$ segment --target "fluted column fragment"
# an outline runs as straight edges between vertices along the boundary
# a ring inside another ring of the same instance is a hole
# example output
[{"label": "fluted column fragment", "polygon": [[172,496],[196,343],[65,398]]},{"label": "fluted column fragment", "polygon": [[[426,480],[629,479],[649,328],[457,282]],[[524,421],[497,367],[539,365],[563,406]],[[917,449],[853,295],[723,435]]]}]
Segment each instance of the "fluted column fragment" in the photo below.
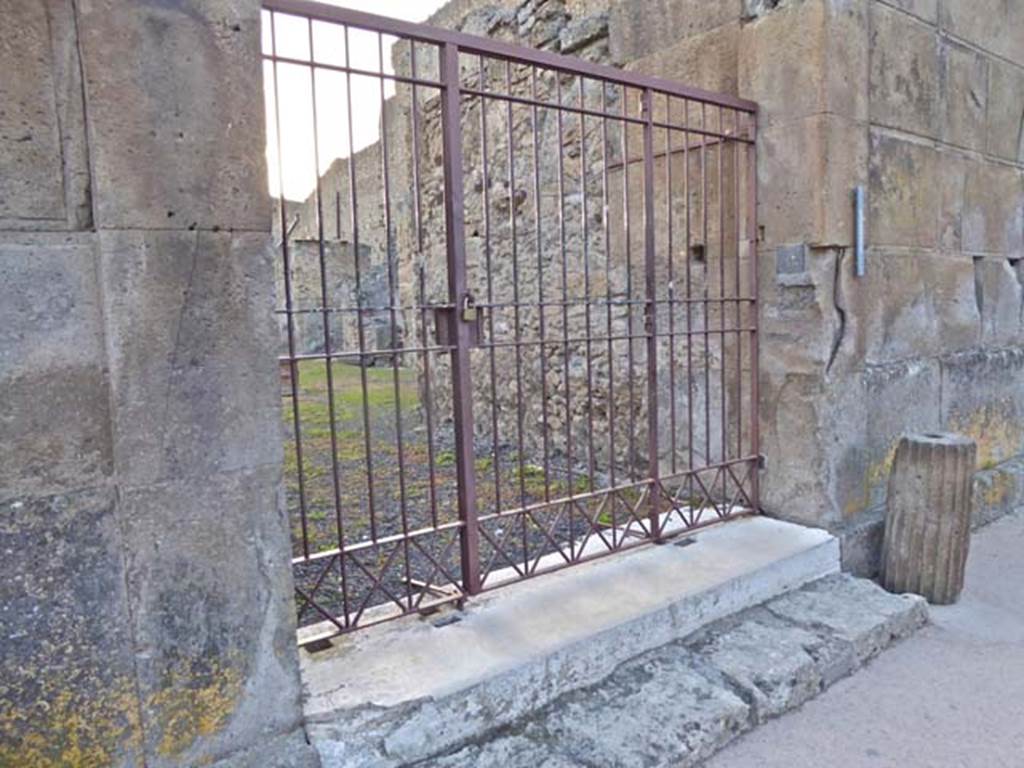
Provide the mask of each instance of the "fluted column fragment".
[{"label": "fluted column fragment", "polygon": [[920,594],[933,604],[948,604],[956,601],[962,589],[969,542],[971,506],[971,479],[975,469],[976,447],[973,441],[959,435],[927,433],[901,437],[890,476],[882,558],[882,585],[891,592]]}]

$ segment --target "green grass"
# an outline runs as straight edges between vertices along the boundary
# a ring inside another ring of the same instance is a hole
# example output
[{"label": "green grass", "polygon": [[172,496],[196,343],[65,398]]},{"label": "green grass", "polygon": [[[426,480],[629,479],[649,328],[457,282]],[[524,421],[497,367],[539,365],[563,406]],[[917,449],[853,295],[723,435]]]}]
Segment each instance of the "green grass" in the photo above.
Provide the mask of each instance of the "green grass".
[{"label": "green grass", "polygon": [[[299,417],[304,440],[330,439],[331,414],[327,382],[327,367],[324,360],[307,360],[299,362]],[[339,363],[331,363],[334,397],[334,420],[338,435],[339,448],[352,443],[361,446],[364,394],[361,368]],[[390,367],[365,368],[366,380],[365,399],[371,419],[387,419],[393,422],[396,403],[405,411],[418,407],[419,402],[414,370],[400,368],[398,372],[398,397],[396,398],[394,372]],[[287,401],[282,415],[286,423],[290,423],[293,417],[291,404]]]},{"label": "green grass", "polygon": [[[336,406],[342,409],[361,411],[363,401],[362,372],[366,373],[366,402],[371,410],[379,408],[393,408],[395,404],[394,371],[390,366],[362,368],[334,361],[331,366],[331,375],[333,380]],[[327,394],[327,367],[324,360],[306,360],[299,363],[299,383],[300,395]],[[413,369],[400,367],[398,371],[399,397],[403,407],[418,404],[415,375]]]}]

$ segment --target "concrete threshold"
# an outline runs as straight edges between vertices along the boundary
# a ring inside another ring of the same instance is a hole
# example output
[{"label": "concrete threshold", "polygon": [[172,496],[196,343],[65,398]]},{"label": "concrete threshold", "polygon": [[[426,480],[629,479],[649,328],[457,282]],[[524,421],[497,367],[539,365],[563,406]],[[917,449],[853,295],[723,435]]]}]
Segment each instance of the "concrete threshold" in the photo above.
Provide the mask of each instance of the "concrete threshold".
[{"label": "concrete threshold", "polygon": [[517,584],[474,598],[463,612],[424,619],[412,617],[376,626],[339,638],[332,649],[315,654],[302,653],[308,732],[326,767],[403,766],[448,752],[537,712],[560,697],[603,680],[628,659],[690,635],[706,625],[839,571],[839,542],[829,533],[763,517],[748,517],[700,531],[676,543],[640,548]]}]

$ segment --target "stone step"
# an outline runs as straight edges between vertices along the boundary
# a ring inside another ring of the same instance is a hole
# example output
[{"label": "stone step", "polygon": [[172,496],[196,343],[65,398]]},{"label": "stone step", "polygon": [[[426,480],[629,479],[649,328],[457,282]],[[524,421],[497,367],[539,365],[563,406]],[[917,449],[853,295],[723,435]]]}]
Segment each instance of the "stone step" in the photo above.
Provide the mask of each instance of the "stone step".
[{"label": "stone step", "polygon": [[440,757],[416,763],[417,768],[589,768],[604,766],[619,768],[683,767],[696,765],[742,733],[769,718],[801,705],[896,641],[912,633],[927,621],[926,601],[916,596],[888,594],[873,582],[837,574],[707,626],[694,635],[644,653],[619,665],[608,677],[596,685],[563,695],[534,715],[521,720],[499,736]]},{"label": "stone step", "polygon": [[763,517],[751,517],[732,521],[659,546],[646,546],[491,591],[468,602],[465,611],[422,619],[410,618],[376,626],[338,638],[333,649],[302,657],[307,731],[326,768],[394,768],[448,752],[533,715],[558,698],[601,682],[629,659],[693,634],[708,624],[839,571],[838,541],[826,532]]}]

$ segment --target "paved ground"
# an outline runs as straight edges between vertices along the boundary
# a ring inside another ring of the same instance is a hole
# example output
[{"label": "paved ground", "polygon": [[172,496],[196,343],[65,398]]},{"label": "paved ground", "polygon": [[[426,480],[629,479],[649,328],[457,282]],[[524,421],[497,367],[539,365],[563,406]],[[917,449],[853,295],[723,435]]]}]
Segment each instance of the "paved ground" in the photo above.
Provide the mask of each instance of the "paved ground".
[{"label": "paved ground", "polygon": [[979,531],[973,538],[965,593],[956,606],[931,608],[932,624],[881,656],[854,676],[840,682],[804,706],[745,735],[707,762],[708,768],[796,768],[828,766],[847,768],[969,768],[1024,767],[1024,513],[1023,509]]}]

